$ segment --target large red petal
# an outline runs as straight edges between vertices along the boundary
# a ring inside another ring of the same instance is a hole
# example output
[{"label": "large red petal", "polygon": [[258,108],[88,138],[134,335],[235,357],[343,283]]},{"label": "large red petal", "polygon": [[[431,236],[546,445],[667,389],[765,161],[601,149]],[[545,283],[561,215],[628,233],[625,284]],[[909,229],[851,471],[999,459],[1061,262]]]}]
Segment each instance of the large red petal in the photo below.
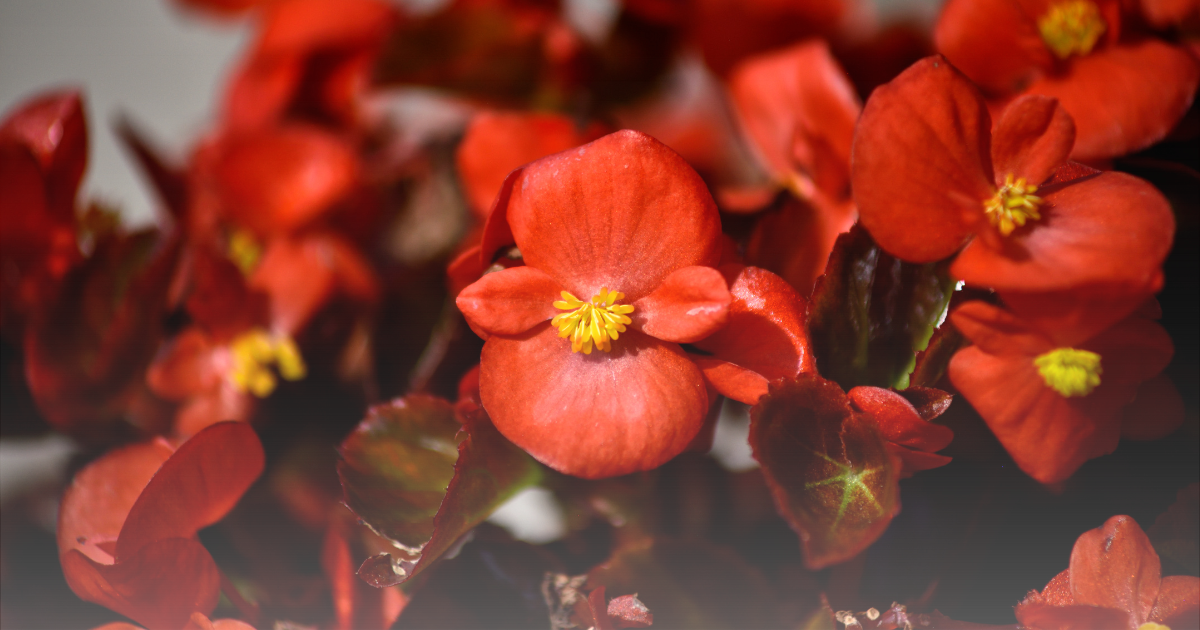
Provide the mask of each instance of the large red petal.
[{"label": "large red petal", "polygon": [[1130,311],[1162,285],[1161,265],[1170,249],[1174,233],[1174,218],[1167,199],[1148,182],[1123,173],[1107,172],[1050,189],[1045,193],[1040,219],[1019,229],[1009,238],[973,240],[956,259],[951,269],[953,275],[969,283],[993,288],[1001,292],[1033,293],[1104,287],[1116,298],[1126,294],[1131,298]]},{"label": "large red petal", "polygon": [[516,168],[540,158],[590,142],[604,133],[599,125],[593,125],[585,129],[579,129],[573,120],[566,116],[548,113],[488,112],[478,113],[471,121],[457,150],[456,159],[470,209],[480,218],[486,217],[507,175]]},{"label": "large red petal", "polygon": [[989,146],[991,120],[985,104],[977,89],[944,59],[936,55],[919,61],[891,82],[875,90],[866,105],[855,135],[852,157],[852,187],[862,223],[883,249],[902,259],[914,262],[927,262],[945,258],[960,248],[983,213],[983,202],[995,192]]},{"label": "large red petal", "polygon": [[1072,158],[1085,161],[1117,157],[1142,149],[1164,138],[1191,106],[1200,78],[1200,63],[1184,49],[1156,39],[1146,39],[1139,42],[1107,47],[1085,56],[1073,59],[1066,74],[1049,75],[1030,84],[1026,92],[1056,97],[1074,119],[1077,132],[1076,142]]},{"label": "large red petal", "polygon": [[115,556],[120,563],[151,542],[169,538],[191,538],[200,529],[219,521],[236,503],[264,469],[264,452],[257,436],[249,424],[232,422],[215,424],[201,431],[182,445],[154,476],[131,509],[118,537]]},{"label": "large red petal", "polygon": [[122,561],[112,565],[97,563],[76,550],[69,551],[61,559],[69,587],[82,599],[105,606],[138,622],[150,630],[177,630],[185,625],[193,612],[211,613],[218,603],[220,592],[220,571],[205,548],[196,540],[185,538],[167,538],[147,545]]},{"label": "large red petal", "polygon": [[630,330],[612,343],[612,352],[593,351],[590,355],[571,352],[569,340],[557,338],[557,331],[546,323],[519,338],[492,336],[483,348],[479,390],[485,407],[500,432],[544,463],[560,471],[585,478],[607,477],[655,468],[684,450],[703,424],[709,401],[700,371],[678,347]]},{"label": "large red petal", "polygon": [[1147,621],[1158,597],[1161,579],[1161,566],[1159,558],[1147,536],[1132,518],[1125,516],[1113,516],[1102,526],[1084,533],[1077,540],[1072,551],[1070,563],[1071,588],[1075,603],[1124,610],[1132,614],[1135,627]]},{"label": "large red petal", "polygon": [[635,309],[631,316],[634,327],[649,335],[665,341],[680,343],[692,343],[708,336],[724,326],[728,320],[732,298],[725,279],[720,272],[711,267],[692,266],[678,269],[666,277],[661,284],[649,294],[634,303]]},{"label": "large red petal", "polygon": [[807,301],[780,277],[761,268],[731,264],[721,266],[721,271],[729,285],[732,298],[728,322],[725,327],[695,344],[698,348],[712,353],[715,357],[754,371],[769,380],[793,377],[802,372],[816,372],[816,367],[808,332]]},{"label": "large red petal", "polygon": [[1009,354],[1017,354],[1025,356],[1036,356],[1055,348],[1054,341],[1030,326],[1025,321],[1002,309],[981,301],[970,301],[957,308],[950,316],[953,325],[974,344],[987,353],[996,355]]},{"label": "large red petal", "polygon": [[[515,335],[522,333],[562,312],[553,307],[553,302],[560,299],[561,286],[543,272],[533,267],[521,266],[487,274],[463,290],[455,302],[473,328],[478,328],[490,334]],[[580,299],[590,299],[589,295]]]},{"label": "large red petal", "polygon": [[1047,180],[1057,168],[1065,163],[1074,144],[1075,132],[1073,120],[1054,99],[1038,95],[1027,95],[1014,101],[1007,106],[992,132],[992,156],[997,186],[1001,185],[1007,176],[1026,179],[1028,183],[1036,186]]},{"label": "large red petal", "polygon": [[741,123],[776,181],[785,182],[798,175],[830,197],[837,198],[844,196],[848,182],[850,153],[855,124],[861,111],[861,105],[853,87],[823,40],[809,40],[785,49],[749,59],[738,66],[730,76],[730,93]]},{"label": "large red petal", "polygon": [[1007,93],[1020,87],[1041,67],[1049,67],[1052,60],[1035,23],[1016,0],[950,0],[943,7],[934,32],[934,38],[937,50],[974,82],[990,92],[1000,94]]},{"label": "large red petal", "polygon": [[628,301],[635,301],[653,291],[668,274],[683,267],[698,265],[714,266],[719,262],[720,222],[716,207],[703,181],[681,157],[659,142],[639,132],[627,130],[611,134],[585,146],[539,160],[525,167],[513,184],[506,217],[526,264],[543,270],[577,297],[593,296],[603,287],[625,293]]}]

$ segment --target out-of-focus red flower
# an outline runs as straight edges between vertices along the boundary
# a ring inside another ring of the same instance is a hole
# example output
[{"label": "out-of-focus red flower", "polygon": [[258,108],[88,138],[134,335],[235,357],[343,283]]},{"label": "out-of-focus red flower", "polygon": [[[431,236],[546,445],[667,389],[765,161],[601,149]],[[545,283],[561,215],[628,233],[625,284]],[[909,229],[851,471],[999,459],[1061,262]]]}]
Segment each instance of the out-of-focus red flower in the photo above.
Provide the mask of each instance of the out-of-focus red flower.
[{"label": "out-of-focus red flower", "polygon": [[289,116],[320,122],[335,122],[353,125],[359,122],[361,96],[370,81],[374,60],[388,35],[401,16],[395,4],[378,0],[283,0],[263,4],[259,36],[250,54],[235,73],[225,98],[224,123],[232,129],[257,128]]},{"label": "out-of-focus red flower", "polygon": [[54,285],[80,257],[76,236],[76,196],[87,161],[87,128],[80,94],[76,90],[42,94],[25,101],[7,115],[0,127],[0,264],[5,270],[0,281],[0,328],[17,330],[27,310],[45,300]]},{"label": "out-of-focus red flower", "polygon": [[959,351],[948,366],[951,380],[976,409],[1022,470],[1042,483],[1055,483],[1066,479],[1087,460],[1113,451],[1122,435],[1158,437],[1170,432],[1182,422],[1182,415],[1139,414],[1126,417],[1121,410],[1134,399],[1140,385],[1163,371],[1174,352],[1170,338],[1155,321],[1138,313],[1093,336],[1076,328],[1040,329],[1006,311],[982,302],[967,302],[952,313],[951,321],[974,345]]},{"label": "out-of-focus red flower", "polygon": [[1200,578],[1193,576],[1162,576],[1160,559],[1147,536],[1134,520],[1120,514],[1109,519],[1103,525],[1080,536],[1073,547],[1068,568],[1053,578],[1041,592],[1031,591],[1016,608],[1016,616],[1021,626],[1030,630],[1068,630],[1074,628],[1091,628],[1097,630],[1136,630],[1140,628],[1200,628]]},{"label": "out-of-focus red flower", "polygon": [[218,602],[222,579],[218,568],[195,534],[224,517],[263,470],[264,456],[258,437],[247,424],[226,423],[212,426],[177,447],[162,439],[129,446],[108,453],[79,472],[61,501],[57,535],[60,559],[67,582],[78,596],[127,616],[153,630],[185,627],[194,611],[209,615]]},{"label": "out-of-focus red flower", "polygon": [[934,35],[938,50],[979,85],[995,95],[1041,94],[1056,98],[1074,119],[1078,134],[1071,157],[1085,161],[1120,156],[1146,147],[1162,139],[1188,110],[1200,79],[1200,64],[1184,48],[1138,33],[1122,20],[1119,0],[951,0],[944,7]]},{"label": "out-of-focus red flower", "polygon": [[582,129],[570,118],[557,114],[486,111],[478,114],[472,119],[457,150],[457,164],[470,210],[481,220],[486,218],[507,175],[516,168],[540,158],[588,143],[604,134],[606,130],[596,122]]},{"label": "out-of-focus red flower", "polygon": [[829,37],[838,33],[855,11],[854,2],[841,0],[698,0],[690,10],[691,34],[710,68],[720,75],[725,75],[741,60],[751,55],[782,47],[806,38],[817,36]]},{"label": "out-of-focus red flower", "polygon": [[852,166],[853,188],[862,222],[882,248],[905,261],[926,262],[946,258],[962,248],[950,272],[970,284],[993,288],[1005,298],[1018,293],[1034,303],[1049,293],[1088,291],[1088,313],[1075,313],[1093,333],[1123,318],[1162,286],[1161,265],[1172,244],[1174,217],[1164,197],[1148,183],[1125,174],[1064,166],[1074,135],[1071,118],[1053,99],[1036,95],[1024,96],[1010,104],[993,128],[984,100],[975,87],[941,57],[923,59],[892,82],[876,90],[868,102],[855,137]]},{"label": "out-of-focus red flower", "polygon": [[849,193],[851,145],[861,106],[852,86],[822,40],[810,40],[780,51],[747,59],[736,67],[730,77],[730,93],[740,122],[775,186],[788,189],[794,195],[781,208],[761,218],[747,246],[747,261],[776,271],[807,296],[824,267],[837,236],[851,227],[856,215]]},{"label": "out-of-focus red flower", "polygon": [[704,183],[676,153],[644,134],[623,130],[576,149],[537,161],[511,174],[486,231],[510,233],[526,265],[488,274],[459,294],[457,303],[474,329],[487,337],[481,360],[480,395],[499,431],[548,466],[579,476],[598,478],[654,468],[681,452],[701,428],[709,403],[702,372],[678,345],[703,339],[727,322],[731,298],[725,280],[715,268],[720,256],[720,220]]},{"label": "out-of-focus red flower", "polygon": [[1133,0],[1128,4],[1134,4],[1138,13],[1152,26],[1159,29],[1168,29],[1174,27],[1180,27],[1194,31],[1200,24],[1200,3],[1196,0]]}]

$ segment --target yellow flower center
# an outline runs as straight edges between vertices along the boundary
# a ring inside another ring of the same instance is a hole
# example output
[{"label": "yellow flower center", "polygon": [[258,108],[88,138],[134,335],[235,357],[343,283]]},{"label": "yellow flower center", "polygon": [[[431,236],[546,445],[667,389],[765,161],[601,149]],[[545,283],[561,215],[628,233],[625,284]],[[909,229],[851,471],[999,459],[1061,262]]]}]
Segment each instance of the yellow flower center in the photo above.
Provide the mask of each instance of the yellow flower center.
[{"label": "yellow flower center", "polygon": [[620,332],[625,332],[627,326],[632,320],[627,316],[634,311],[634,306],[618,304],[624,297],[623,293],[602,288],[599,293],[591,298],[590,302],[583,302],[565,290],[561,292],[562,300],[553,302],[554,307],[567,312],[556,315],[550,323],[559,329],[560,338],[570,337],[573,352],[591,353],[593,345],[606,352],[611,350],[611,340],[617,340]]},{"label": "yellow flower center", "polygon": [[287,380],[292,381],[304,378],[306,374],[306,367],[294,341],[286,335],[272,336],[261,328],[255,328],[235,339],[230,347],[233,358],[233,366],[228,378],[239,392],[250,392],[261,398],[270,394],[278,384],[274,374],[269,368],[274,363],[280,376]]},{"label": "yellow flower center", "polygon": [[1106,30],[1106,24],[1096,4],[1089,0],[1067,0],[1052,5],[1048,12],[1038,19],[1038,28],[1043,40],[1049,49],[1060,59],[1065,59],[1073,54],[1084,55],[1090,52]]},{"label": "yellow flower center", "polygon": [[260,261],[263,251],[262,247],[251,233],[242,229],[237,229],[230,234],[227,246],[227,256],[246,276],[250,275]]},{"label": "yellow flower center", "polygon": [[1036,220],[1041,218],[1037,210],[1043,199],[1031,193],[1036,192],[1037,186],[1027,184],[1024,178],[1014,179],[1012,174],[1008,174],[1003,185],[997,191],[993,197],[984,202],[986,214],[993,225],[1006,237],[1018,227],[1023,226],[1029,219]]},{"label": "yellow flower center", "polygon": [[1100,384],[1102,371],[1100,355],[1089,351],[1070,348],[1059,348],[1036,357],[1034,363],[1048,387],[1065,397],[1078,397],[1087,396]]}]

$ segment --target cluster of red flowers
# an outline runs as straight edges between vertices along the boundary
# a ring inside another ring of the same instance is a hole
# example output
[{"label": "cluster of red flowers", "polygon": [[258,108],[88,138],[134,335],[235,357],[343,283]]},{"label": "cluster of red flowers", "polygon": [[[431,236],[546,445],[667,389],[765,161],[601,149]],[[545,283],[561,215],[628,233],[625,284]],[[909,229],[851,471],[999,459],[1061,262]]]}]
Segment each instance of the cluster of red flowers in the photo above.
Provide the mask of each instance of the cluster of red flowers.
[{"label": "cluster of red flowers", "polygon": [[[1200,4],[1192,0],[948,0],[932,29],[874,25],[866,8],[845,0],[624,0],[606,18],[565,0],[453,0],[420,10],[383,0],[179,0],[189,10],[254,22],[255,38],[227,84],[219,116],[182,162],[171,161],[128,119],[116,130],[158,195],[161,219],[153,229],[126,231],[114,209],[76,200],[88,156],[84,96],[74,91],[40,94],[7,114],[0,129],[0,252],[5,395],[32,401],[21,413],[73,438],[85,456],[58,504],[56,540],[63,575],[73,593],[150,629],[504,627],[958,627],[953,619],[923,612],[948,568],[910,605],[855,613],[870,552],[901,515],[900,480],[928,471],[987,461],[988,445],[1052,492],[1124,439],[1157,441],[1179,431],[1189,409],[1166,371],[1175,351],[1158,299],[1179,224],[1196,211],[1127,171],[1126,156],[1157,146],[1195,146]],[[1192,484],[1148,536],[1126,515],[1078,537],[1068,568],[1014,609],[1020,628],[1187,628],[1200,624],[1200,577],[1161,577],[1161,557],[1194,572],[1195,489]],[[535,547],[483,521],[528,488],[548,490],[564,519],[561,541]],[[725,470],[703,455],[733,445],[753,455],[754,470]],[[754,551],[754,536],[789,529],[787,550]],[[1188,480],[1144,478],[1174,494]],[[1197,179],[1185,159],[1166,164]]]}]

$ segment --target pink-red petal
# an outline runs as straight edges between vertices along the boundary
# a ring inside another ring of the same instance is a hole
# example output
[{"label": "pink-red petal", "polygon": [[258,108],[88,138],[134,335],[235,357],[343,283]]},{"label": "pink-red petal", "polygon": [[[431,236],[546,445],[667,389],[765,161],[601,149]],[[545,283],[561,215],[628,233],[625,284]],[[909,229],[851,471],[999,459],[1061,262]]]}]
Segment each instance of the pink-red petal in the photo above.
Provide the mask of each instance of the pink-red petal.
[{"label": "pink-red petal", "polygon": [[[553,302],[560,299],[561,286],[543,272],[533,267],[521,266],[487,274],[463,290],[455,302],[473,328],[481,329],[490,334],[515,335],[522,333],[562,312],[553,306]],[[576,296],[584,301],[592,296]]]},{"label": "pink-red petal", "polygon": [[680,343],[695,342],[715,332],[727,323],[732,299],[725,279],[720,272],[711,267],[693,266],[678,269],[666,277],[661,284],[649,294],[634,303],[635,309],[631,316],[634,327],[649,335],[665,341]]},{"label": "pink-red petal", "polygon": [[748,405],[757,404],[758,400],[769,391],[769,381],[758,373],[730,362],[709,357],[693,356],[693,360],[701,370],[705,379],[719,394]]}]

